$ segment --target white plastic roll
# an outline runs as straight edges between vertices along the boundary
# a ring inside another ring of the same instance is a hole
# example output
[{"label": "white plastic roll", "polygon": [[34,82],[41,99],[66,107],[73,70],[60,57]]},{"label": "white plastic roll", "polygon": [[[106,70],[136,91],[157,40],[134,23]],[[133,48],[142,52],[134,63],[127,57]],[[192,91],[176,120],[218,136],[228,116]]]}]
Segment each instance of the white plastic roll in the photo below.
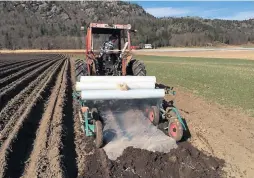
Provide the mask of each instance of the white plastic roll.
[{"label": "white plastic roll", "polygon": [[154,76],[81,76],[80,78],[80,82],[84,83],[93,82],[122,82],[126,83],[133,82],[151,82],[156,83],[156,77]]},{"label": "white plastic roll", "polygon": [[137,99],[156,98],[162,98],[165,96],[165,92],[164,89],[142,89],[138,90],[128,90],[124,91],[120,90],[85,90],[81,91],[81,98],[84,100],[104,100],[123,99]]},{"label": "white plastic roll", "polygon": [[105,83],[107,82],[90,83],[89,82],[87,83],[76,82],[76,91],[89,90],[115,90],[119,89],[119,85],[121,84],[125,84],[127,85],[129,89],[155,89],[155,83],[151,82],[131,82],[125,83],[109,82]]}]

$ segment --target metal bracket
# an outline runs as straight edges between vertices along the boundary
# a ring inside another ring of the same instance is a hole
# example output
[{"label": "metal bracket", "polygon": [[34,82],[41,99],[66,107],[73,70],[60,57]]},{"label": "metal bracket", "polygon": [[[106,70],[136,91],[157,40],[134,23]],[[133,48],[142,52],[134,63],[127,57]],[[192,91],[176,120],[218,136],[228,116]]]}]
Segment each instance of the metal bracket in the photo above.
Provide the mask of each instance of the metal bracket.
[{"label": "metal bracket", "polygon": [[94,135],[95,127],[93,124],[89,124],[88,120],[89,122],[89,114],[90,114],[88,110],[87,113],[86,111],[83,115],[84,119],[85,123],[84,121],[85,135],[88,136],[93,136]]}]

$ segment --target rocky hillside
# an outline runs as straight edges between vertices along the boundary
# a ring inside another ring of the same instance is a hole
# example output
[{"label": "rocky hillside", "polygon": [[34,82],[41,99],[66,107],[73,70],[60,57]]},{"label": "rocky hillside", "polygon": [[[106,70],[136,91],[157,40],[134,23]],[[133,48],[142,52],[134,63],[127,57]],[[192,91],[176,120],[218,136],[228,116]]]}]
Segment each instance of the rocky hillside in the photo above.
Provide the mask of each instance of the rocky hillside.
[{"label": "rocky hillside", "polygon": [[33,48],[41,49],[80,48],[84,48],[84,41],[81,37],[80,26],[85,26],[91,22],[120,23],[131,23],[134,28],[139,31],[133,38],[133,43],[136,45],[144,43],[151,43],[157,46],[198,46],[211,45],[215,43],[236,44],[243,44],[254,41],[254,20],[240,21],[210,20],[205,19],[183,18],[156,18],[145,12],[143,8],[135,4],[131,4],[126,2],[75,2],[41,2],[33,2],[0,2],[0,49],[6,48],[10,49]]}]

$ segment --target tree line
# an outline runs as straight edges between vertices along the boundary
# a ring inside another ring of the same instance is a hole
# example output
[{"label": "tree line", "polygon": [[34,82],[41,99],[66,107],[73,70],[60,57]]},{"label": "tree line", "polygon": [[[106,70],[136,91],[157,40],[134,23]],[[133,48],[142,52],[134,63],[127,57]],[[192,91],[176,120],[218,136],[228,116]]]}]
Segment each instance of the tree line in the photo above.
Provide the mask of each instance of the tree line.
[{"label": "tree line", "polygon": [[254,43],[254,20],[236,21],[215,19],[213,20],[189,17],[179,18],[156,18],[146,12],[143,8],[138,5],[130,3],[118,1],[108,2],[90,1],[76,2],[41,2],[43,1],[35,2],[28,1],[26,2],[0,2],[0,49],[29,49],[33,48],[40,49],[77,49],[84,48],[85,44],[84,36],[86,32],[79,31],[81,26],[87,27],[90,22],[113,23],[123,24],[130,23],[134,29],[137,29],[137,33],[132,34],[132,44],[135,45],[150,43],[157,47],[166,46],[210,46],[218,44],[239,45],[239,44]]}]

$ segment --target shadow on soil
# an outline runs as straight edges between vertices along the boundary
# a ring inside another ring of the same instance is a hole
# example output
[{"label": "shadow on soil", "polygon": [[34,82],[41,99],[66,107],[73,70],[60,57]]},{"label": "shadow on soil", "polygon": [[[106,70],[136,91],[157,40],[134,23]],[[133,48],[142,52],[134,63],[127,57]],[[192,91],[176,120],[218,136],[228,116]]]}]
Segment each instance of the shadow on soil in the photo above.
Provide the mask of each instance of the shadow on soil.
[{"label": "shadow on soil", "polygon": [[63,148],[61,151],[61,155],[64,155],[62,159],[63,164],[65,168],[65,175],[68,177],[77,177],[78,171],[76,160],[77,155],[75,149],[74,136],[75,136],[74,132],[74,128],[73,111],[74,111],[72,103],[73,103],[73,99],[72,94],[73,90],[72,89],[72,83],[71,78],[70,65],[68,66],[67,75],[67,88],[65,92],[66,99],[64,103],[63,112],[64,117],[63,118],[64,134],[62,139],[63,141]]},{"label": "shadow on soil", "polygon": [[191,139],[191,134],[186,121],[185,118],[182,118],[183,121],[185,126],[186,126],[186,130],[184,130],[183,135],[183,139],[182,137],[181,142],[187,141],[190,137]]}]

